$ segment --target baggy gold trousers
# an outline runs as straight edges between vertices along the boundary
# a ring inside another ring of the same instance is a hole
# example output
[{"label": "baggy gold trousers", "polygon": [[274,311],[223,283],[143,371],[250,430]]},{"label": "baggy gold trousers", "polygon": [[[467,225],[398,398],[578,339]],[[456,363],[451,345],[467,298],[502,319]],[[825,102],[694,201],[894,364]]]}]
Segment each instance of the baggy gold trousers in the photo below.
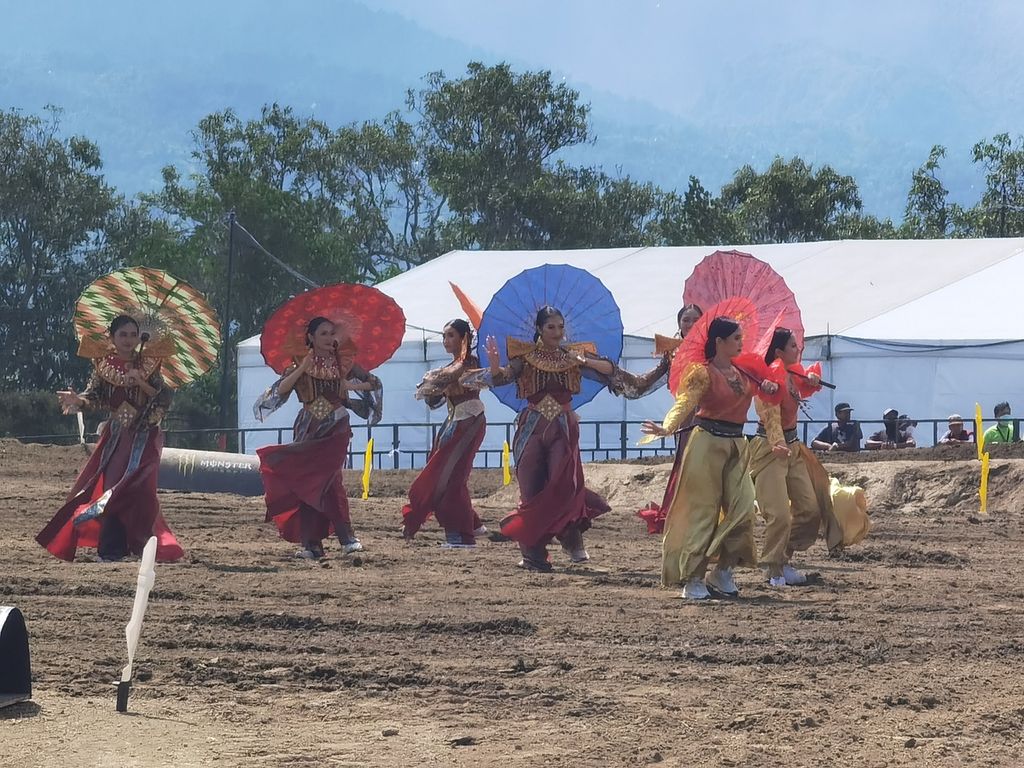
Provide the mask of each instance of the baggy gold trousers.
[{"label": "baggy gold trousers", "polygon": [[747,467],[748,446],[745,438],[717,437],[696,426],[692,432],[683,457],[679,481],[668,512],[664,529],[662,582],[664,586],[675,586],[703,573],[710,559],[717,556],[722,566],[755,566],[757,562],[753,535],[754,489]]},{"label": "baggy gold trousers", "polygon": [[803,551],[809,548],[817,538],[822,519],[822,512],[799,442],[790,443],[788,457],[776,456],[766,438],[759,436],[751,440],[749,466],[759,509],[766,522],[761,558],[761,565],[779,568],[790,560],[794,551]]}]

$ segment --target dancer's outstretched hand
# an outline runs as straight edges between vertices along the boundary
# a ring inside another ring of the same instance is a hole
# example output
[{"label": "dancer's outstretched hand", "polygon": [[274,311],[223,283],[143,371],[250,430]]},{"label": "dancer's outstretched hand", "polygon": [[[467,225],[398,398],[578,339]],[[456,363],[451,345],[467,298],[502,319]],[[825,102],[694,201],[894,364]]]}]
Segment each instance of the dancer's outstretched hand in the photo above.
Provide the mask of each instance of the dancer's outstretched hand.
[{"label": "dancer's outstretched hand", "polygon": [[64,415],[68,415],[78,413],[81,409],[83,402],[83,398],[78,394],[72,390],[64,390],[56,393]]},{"label": "dancer's outstretched hand", "polygon": [[661,425],[652,421],[644,421],[641,426],[641,432],[646,435],[650,435],[658,437],[663,437],[667,436],[671,433]]}]

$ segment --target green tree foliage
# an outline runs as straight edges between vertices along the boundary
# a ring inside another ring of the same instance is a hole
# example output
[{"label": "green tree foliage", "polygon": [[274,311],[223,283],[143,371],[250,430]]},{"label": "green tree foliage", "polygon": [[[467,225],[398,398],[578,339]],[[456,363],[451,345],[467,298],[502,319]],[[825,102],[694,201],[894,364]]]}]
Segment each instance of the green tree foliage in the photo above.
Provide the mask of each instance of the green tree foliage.
[{"label": "green tree foliage", "polygon": [[531,208],[546,190],[571,188],[570,179],[552,167],[553,157],[558,151],[587,141],[589,107],[579,102],[579,93],[563,84],[553,85],[549,71],[517,74],[506,64],[488,67],[478,62],[469,63],[466,77],[452,80],[439,71],[427,75],[427,87],[419,92],[409,92],[406,105],[419,116],[425,143],[427,170],[431,184],[457,218],[453,231],[483,249],[519,247],[522,242],[537,242],[536,223],[530,219]]},{"label": "green tree foliage", "polygon": [[727,210],[721,199],[716,197],[702,185],[698,178],[691,176],[687,190],[682,197],[673,192],[667,195],[663,205],[663,216],[658,224],[660,239],[664,244],[677,246],[716,245],[741,242],[738,222],[733,213]]},{"label": "green tree foliage", "polygon": [[1024,136],[1018,136],[1015,142],[1006,132],[987,140],[979,142],[973,147],[973,161],[984,168],[986,186],[979,202],[965,213],[966,227],[972,237],[1003,237],[1024,235]]},{"label": "green tree foliage", "polygon": [[939,145],[933,146],[925,163],[913,173],[902,226],[899,231],[900,236],[907,238],[925,239],[955,236],[961,230],[963,223],[963,212],[960,207],[948,201],[948,190],[939,178],[940,161],[946,156],[946,147]]},{"label": "green tree foliage", "polygon": [[[196,131],[193,155],[200,169],[185,181],[174,167],[164,168],[164,188],[146,201],[169,219],[180,247],[165,255],[221,308],[227,283],[225,211],[234,210],[245,229],[266,249],[317,283],[376,281],[436,254],[440,208],[426,182],[412,126],[394,113],[381,122],[332,129],[318,119],[297,117],[289,107],[265,106],[259,119],[244,121],[229,110],[204,117]],[[257,332],[274,308],[304,286],[267,258],[245,234],[236,238],[238,259],[232,292],[232,336],[240,337]]]},{"label": "green tree foliage", "polygon": [[785,162],[781,157],[776,157],[767,170],[761,174],[748,165],[738,170],[731,181],[722,188],[721,197],[724,208],[735,216],[746,243],[779,243],[836,239],[843,236],[845,228],[850,226],[849,217],[858,215],[863,207],[855,179],[838,173],[827,164],[817,170],[797,156]]},{"label": "green tree foliage", "polygon": [[93,143],[81,137],[61,137],[58,109],[49,109],[45,117],[25,115],[17,111],[0,111],[0,380],[5,388],[51,389],[73,383],[84,375],[87,364],[76,356],[76,345],[70,322],[76,296],[87,283],[120,263],[117,242],[126,232],[118,228],[132,213],[102,178],[100,153]]}]

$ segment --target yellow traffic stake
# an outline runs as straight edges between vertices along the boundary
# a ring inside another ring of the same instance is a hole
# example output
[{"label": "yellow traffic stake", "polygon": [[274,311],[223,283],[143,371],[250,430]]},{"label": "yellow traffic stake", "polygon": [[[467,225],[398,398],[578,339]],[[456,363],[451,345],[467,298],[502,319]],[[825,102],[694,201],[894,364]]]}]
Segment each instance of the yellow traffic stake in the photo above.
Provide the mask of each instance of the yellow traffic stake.
[{"label": "yellow traffic stake", "polygon": [[509,485],[511,482],[510,459],[510,447],[507,441],[503,441],[502,458],[503,480],[503,485]]},{"label": "yellow traffic stake", "polygon": [[984,450],[984,432],[982,414],[982,410],[980,404],[976,403],[975,420],[975,431],[977,451],[979,461],[981,460]]},{"label": "yellow traffic stake", "polygon": [[987,498],[989,470],[989,453],[985,452],[982,456],[981,461],[980,499],[980,514],[987,514]]},{"label": "yellow traffic stake", "polygon": [[364,465],[362,477],[362,499],[365,500],[369,498],[370,482],[370,477],[372,469],[373,455],[373,437],[368,440],[364,456]]}]

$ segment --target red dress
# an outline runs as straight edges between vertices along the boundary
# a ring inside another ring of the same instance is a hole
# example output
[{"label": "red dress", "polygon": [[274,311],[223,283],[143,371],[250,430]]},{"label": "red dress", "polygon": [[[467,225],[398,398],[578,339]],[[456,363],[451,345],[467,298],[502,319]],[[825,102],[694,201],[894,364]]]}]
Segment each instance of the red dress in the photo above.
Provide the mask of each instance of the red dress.
[{"label": "red dress", "polygon": [[[336,360],[317,356],[308,373],[303,374],[293,388],[303,405],[293,425],[293,443],[265,447],[257,450],[265,490],[266,520],[274,522],[282,538],[297,543],[317,545],[333,531],[344,544],[354,539],[342,472],[352,434],[348,409],[367,417],[372,425],[380,420],[380,383],[378,378],[355,367],[348,377],[375,383],[373,392],[360,392],[358,399],[350,397]],[[278,394],[281,381],[296,369],[294,364],[254,405],[255,416],[261,420],[281,406],[289,397]]]},{"label": "red dress", "polygon": [[524,548],[545,547],[553,537],[581,533],[589,528],[593,519],[611,509],[603,498],[586,487],[579,447],[579,421],[571,406],[572,396],[580,391],[582,368],[578,351],[571,348],[554,350],[509,340],[510,365],[502,369],[492,382],[495,386],[515,381],[518,395],[529,403],[518,415],[513,451],[520,496],[519,506],[501,521],[501,533],[516,541]]},{"label": "red dress", "polygon": [[509,338],[508,343],[509,364],[493,375],[485,371],[474,372],[461,380],[465,386],[493,386],[515,383],[518,397],[528,402],[518,416],[513,448],[520,498],[517,508],[501,521],[501,534],[518,542],[526,560],[536,567],[546,562],[546,551],[542,551],[554,537],[559,538],[566,549],[585,558],[581,534],[589,528],[593,519],[610,510],[606,500],[585,486],[579,443],[579,419],[571,407],[572,396],[580,391],[583,375],[601,382],[614,394],[631,399],[642,397],[660,384],[667,372],[667,363],[643,375],[632,374],[611,363],[612,374],[605,375],[584,364],[585,358],[598,359],[591,343],[572,344],[555,350]]},{"label": "red dress", "polygon": [[409,503],[402,508],[405,535],[411,539],[432,513],[446,532],[449,542],[467,545],[475,543],[474,530],[482,523],[472,505],[468,484],[475,456],[485,436],[486,422],[483,405],[478,392],[466,389],[457,382],[466,369],[478,367],[476,357],[469,356],[464,360],[428,373],[417,388],[417,399],[424,399],[432,409],[447,403],[448,415],[436,437],[427,464],[409,488]]},{"label": "red dress", "polygon": [[157,560],[164,562],[179,560],[184,553],[160,512],[156,489],[163,437],[159,425],[174,393],[162,381],[159,358],[146,358],[141,365],[142,374],[158,393],[151,399],[138,387],[127,386],[125,378],[129,365],[113,354],[93,361],[95,370],[83,394],[86,409],[110,409],[110,417],[101,429],[99,441],[78,477],[66,502],[35,539],[56,557],[73,562],[78,547],[96,548],[101,559],[117,560],[129,554],[140,556],[148,539],[155,535],[158,541]]}]

